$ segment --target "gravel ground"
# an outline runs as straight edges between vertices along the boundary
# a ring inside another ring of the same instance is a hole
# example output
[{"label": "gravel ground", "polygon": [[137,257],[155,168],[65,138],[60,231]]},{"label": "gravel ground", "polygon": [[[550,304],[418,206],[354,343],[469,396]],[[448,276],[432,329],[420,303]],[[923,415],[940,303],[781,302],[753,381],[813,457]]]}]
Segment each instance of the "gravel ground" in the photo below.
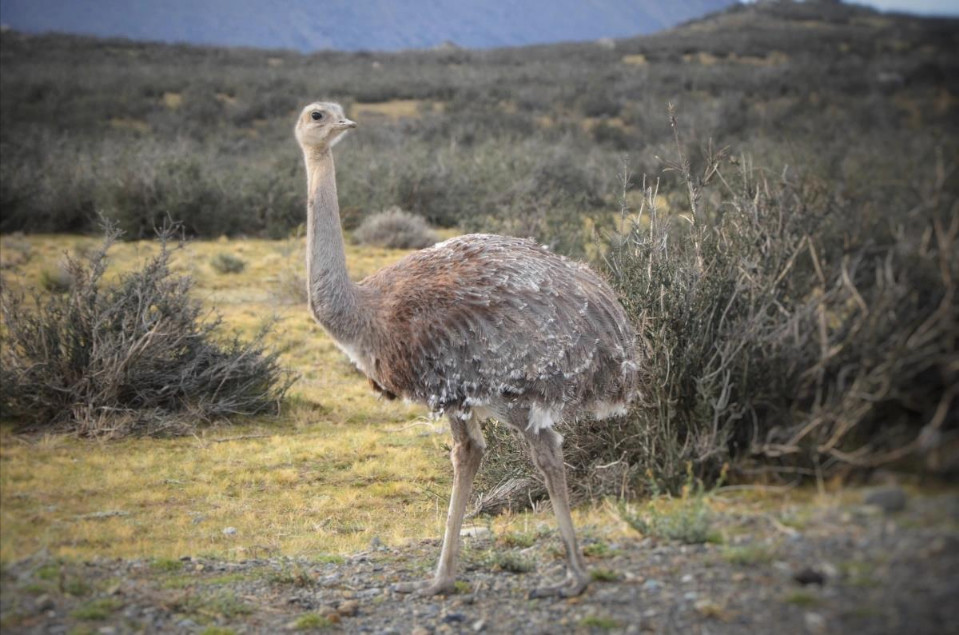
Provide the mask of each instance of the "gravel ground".
[{"label": "gravel ground", "polygon": [[584,542],[595,581],[581,598],[528,600],[528,591],[563,575],[560,543],[554,532],[540,532],[524,541],[480,531],[465,540],[462,574],[456,595],[422,599],[392,592],[391,584],[427,577],[439,550],[437,540],[392,548],[375,539],[369,550],[333,563],[281,558],[231,562],[186,556],[179,561],[105,560],[83,563],[59,562],[41,554],[3,567],[0,622],[4,633],[268,633],[290,631],[385,633],[565,633],[614,632],[637,633],[952,633],[959,623],[959,493],[904,498],[901,490],[865,494],[865,499],[879,504],[811,505],[795,509],[788,519],[781,514],[717,512],[711,522],[724,537],[723,544],[684,544],[641,537],[612,540],[600,527],[583,528]]}]

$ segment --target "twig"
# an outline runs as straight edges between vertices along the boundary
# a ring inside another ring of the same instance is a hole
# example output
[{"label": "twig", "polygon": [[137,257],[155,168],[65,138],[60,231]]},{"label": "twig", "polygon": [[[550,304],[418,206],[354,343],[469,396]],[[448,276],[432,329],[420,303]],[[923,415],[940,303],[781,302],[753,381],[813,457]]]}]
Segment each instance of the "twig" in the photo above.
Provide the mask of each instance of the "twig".
[{"label": "twig", "polygon": [[252,434],[250,435],[244,435],[214,439],[210,439],[209,441],[214,443],[218,443],[234,441],[251,439],[262,438],[266,438],[272,435],[266,434]]}]

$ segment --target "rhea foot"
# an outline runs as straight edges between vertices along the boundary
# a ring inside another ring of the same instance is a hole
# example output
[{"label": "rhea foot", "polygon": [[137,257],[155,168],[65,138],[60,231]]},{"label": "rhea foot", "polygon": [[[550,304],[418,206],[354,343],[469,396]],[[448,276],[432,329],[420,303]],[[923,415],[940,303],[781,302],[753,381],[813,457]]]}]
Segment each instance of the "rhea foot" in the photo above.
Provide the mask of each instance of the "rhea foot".
[{"label": "rhea foot", "polygon": [[556,597],[565,598],[574,597],[583,593],[587,587],[589,581],[586,577],[581,578],[569,573],[566,578],[562,583],[553,586],[539,587],[530,591],[528,595],[528,599],[535,599]]},{"label": "rhea foot", "polygon": [[409,582],[397,583],[392,586],[393,591],[402,594],[412,594],[422,597],[430,597],[438,595],[448,595],[454,592],[455,588],[455,581],[451,579],[447,580],[438,579]]}]

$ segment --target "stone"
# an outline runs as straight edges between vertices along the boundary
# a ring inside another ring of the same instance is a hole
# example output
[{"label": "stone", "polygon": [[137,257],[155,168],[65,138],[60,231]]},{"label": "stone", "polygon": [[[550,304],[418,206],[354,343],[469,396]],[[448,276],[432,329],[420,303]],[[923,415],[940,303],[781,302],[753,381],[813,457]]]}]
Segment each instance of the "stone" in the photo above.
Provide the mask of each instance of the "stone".
[{"label": "stone", "polygon": [[643,591],[656,591],[662,587],[662,583],[657,580],[653,579],[647,579],[642,586]]},{"label": "stone", "polygon": [[907,502],[907,496],[904,490],[898,487],[888,487],[871,490],[865,493],[863,501],[866,505],[870,505],[878,507],[886,513],[893,513],[901,511],[905,509]]},{"label": "stone", "polygon": [[485,538],[489,537],[493,534],[489,528],[480,526],[468,526],[463,528],[460,532],[460,537],[479,538]]},{"label": "stone", "polygon": [[346,600],[348,601],[341,602],[337,608],[339,615],[346,617],[351,617],[357,614],[359,607],[359,603],[355,600]]},{"label": "stone", "polygon": [[222,530],[223,535],[236,535],[238,530],[234,527],[227,527]]},{"label": "stone", "polygon": [[826,632],[826,619],[821,615],[814,612],[806,612],[804,615],[804,621],[807,631],[817,634]]},{"label": "stone", "polygon": [[35,602],[37,611],[42,612],[48,611],[55,608],[55,604],[51,597],[46,594],[42,594],[36,598]]},{"label": "stone", "polygon": [[818,570],[811,567],[806,567],[794,574],[793,579],[798,583],[804,586],[811,584],[815,584],[822,586],[826,583],[826,578],[825,574]]}]

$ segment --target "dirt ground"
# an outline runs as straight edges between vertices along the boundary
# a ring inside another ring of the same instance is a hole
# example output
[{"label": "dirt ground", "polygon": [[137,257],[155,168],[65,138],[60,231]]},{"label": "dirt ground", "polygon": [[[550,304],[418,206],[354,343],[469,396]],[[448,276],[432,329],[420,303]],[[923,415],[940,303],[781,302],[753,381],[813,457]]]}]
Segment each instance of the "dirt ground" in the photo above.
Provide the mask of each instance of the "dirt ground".
[{"label": "dirt ground", "polygon": [[391,584],[428,577],[439,549],[438,540],[392,547],[375,539],[368,550],[343,559],[266,559],[231,562],[185,555],[180,560],[107,560],[63,563],[42,554],[3,567],[0,624],[4,633],[271,633],[284,631],[384,633],[642,633],[952,633],[959,623],[959,491],[919,494],[893,489],[876,498],[869,492],[796,506],[787,514],[714,512],[710,521],[723,539],[692,544],[634,534],[614,539],[600,527],[580,528],[594,582],[582,597],[568,599],[528,599],[529,590],[563,575],[562,552],[555,530],[539,529],[534,534],[495,536],[483,527],[464,538],[463,563],[456,593],[447,597],[419,598],[393,592]]}]

